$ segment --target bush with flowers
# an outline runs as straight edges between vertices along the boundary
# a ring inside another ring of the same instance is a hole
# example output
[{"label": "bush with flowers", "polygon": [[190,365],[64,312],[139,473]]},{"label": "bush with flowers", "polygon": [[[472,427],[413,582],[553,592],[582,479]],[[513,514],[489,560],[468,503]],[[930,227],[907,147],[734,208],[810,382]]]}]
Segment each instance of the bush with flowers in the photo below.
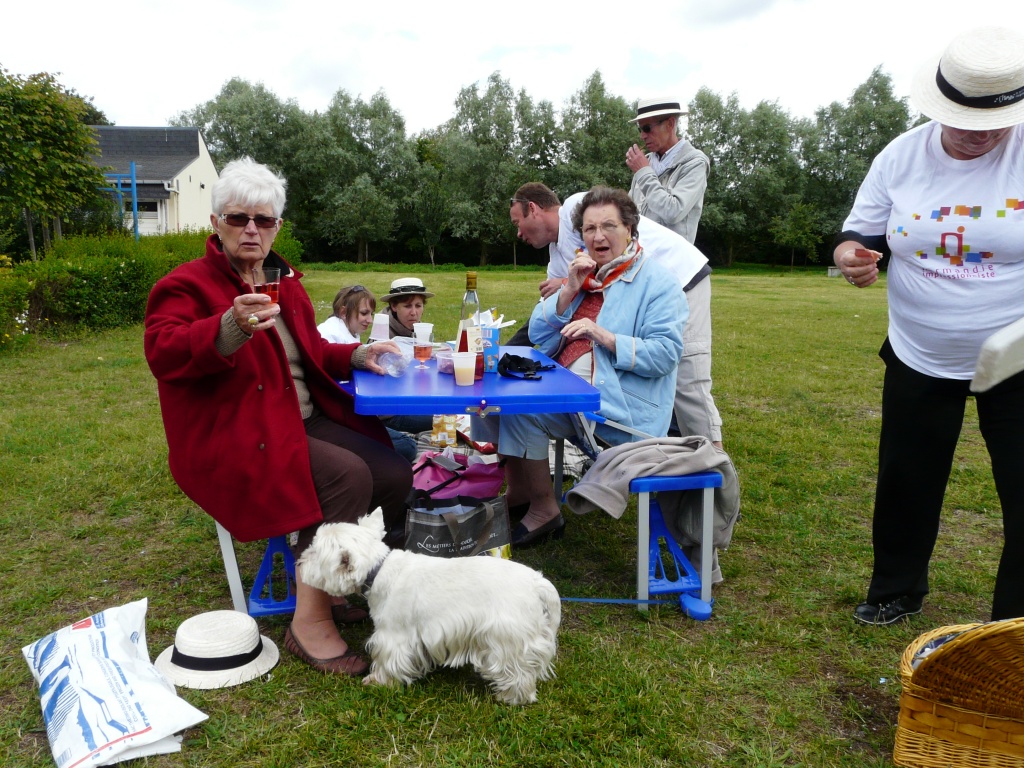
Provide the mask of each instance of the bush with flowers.
[{"label": "bush with flowers", "polygon": [[14,276],[12,260],[7,256],[0,253],[0,352],[10,349],[22,343],[28,332],[28,284],[26,280]]}]

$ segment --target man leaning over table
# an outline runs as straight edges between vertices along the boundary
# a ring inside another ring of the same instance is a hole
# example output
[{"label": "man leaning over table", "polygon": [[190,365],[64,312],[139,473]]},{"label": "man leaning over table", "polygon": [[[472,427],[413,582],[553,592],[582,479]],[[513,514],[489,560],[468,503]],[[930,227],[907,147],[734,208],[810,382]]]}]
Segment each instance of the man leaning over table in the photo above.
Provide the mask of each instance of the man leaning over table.
[{"label": "man leaning over table", "polygon": [[[585,193],[572,194],[563,205],[552,190],[537,181],[521,185],[511,200],[510,217],[519,238],[536,248],[549,247],[549,261],[546,279],[539,284],[540,298],[546,298],[557,292],[568,275],[568,269],[577,249],[583,247],[582,237],[573,229],[571,221],[572,214]],[[722,447],[721,419],[711,393],[710,362],[710,341],[708,341],[706,374],[696,374],[681,362],[676,384],[675,415],[680,435],[706,435],[718,448]],[[686,285],[707,268],[707,258],[686,239],[646,217],[640,216],[639,238],[647,254],[674,274],[682,287]],[[687,330],[692,325],[705,327],[710,340],[710,301],[691,304]],[[509,341],[509,345],[530,345],[525,325]],[[683,360],[688,355],[684,345]]]}]

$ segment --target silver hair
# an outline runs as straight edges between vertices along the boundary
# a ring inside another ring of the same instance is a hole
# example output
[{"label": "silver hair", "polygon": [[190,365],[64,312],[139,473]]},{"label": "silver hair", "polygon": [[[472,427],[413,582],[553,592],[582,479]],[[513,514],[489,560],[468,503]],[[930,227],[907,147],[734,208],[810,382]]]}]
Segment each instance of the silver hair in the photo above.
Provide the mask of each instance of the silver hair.
[{"label": "silver hair", "polygon": [[266,165],[260,164],[248,157],[244,157],[227,164],[214,184],[211,193],[211,202],[212,210],[215,215],[220,215],[228,204],[236,204],[245,207],[251,207],[259,205],[270,205],[274,216],[280,218],[284,209],[286,198],[286,180],[273,172]]}]

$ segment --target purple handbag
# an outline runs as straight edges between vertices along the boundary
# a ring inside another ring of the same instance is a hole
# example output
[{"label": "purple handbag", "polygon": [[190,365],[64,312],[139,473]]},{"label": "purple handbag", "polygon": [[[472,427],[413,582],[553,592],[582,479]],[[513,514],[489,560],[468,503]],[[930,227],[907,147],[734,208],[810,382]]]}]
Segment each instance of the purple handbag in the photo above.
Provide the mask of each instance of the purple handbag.
[{"label": "purple handbag", "polygon": [[499,462],[469,464],[467,456],[456,454],[450,457],[434,452],[424,452],[413,465],[413,498],[450,499],[459,496],[468,496],[480,499],[492,499],[500,494],[504,479],[504,464]]}]

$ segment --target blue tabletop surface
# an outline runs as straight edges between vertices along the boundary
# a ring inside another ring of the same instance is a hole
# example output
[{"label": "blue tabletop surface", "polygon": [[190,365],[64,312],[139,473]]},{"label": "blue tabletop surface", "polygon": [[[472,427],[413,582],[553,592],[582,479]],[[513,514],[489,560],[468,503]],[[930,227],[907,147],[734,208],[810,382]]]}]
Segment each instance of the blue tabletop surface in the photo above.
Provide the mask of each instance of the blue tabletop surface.
[{"label": "blue tabletop surface", "polygon": [[[417,370],[413,361],[403,376],[397,378],[356,370],[347,388],[354,393],[356,412],[369,415],[428,415],[438,413],[474,413],[485,407],[491,413],[548,413],[598,411],[600,407],[600,394],[596,388],[561,366],[541,372],[541,380],[521,380],[485,373],[482,379],[469,386],[455,386],[454,375],[437,373],[436,360],[431,359],[426,370]],[[548,364],[552,362],[548,357],[531,348],[502,346],[499,353],[510,352]]]}]

